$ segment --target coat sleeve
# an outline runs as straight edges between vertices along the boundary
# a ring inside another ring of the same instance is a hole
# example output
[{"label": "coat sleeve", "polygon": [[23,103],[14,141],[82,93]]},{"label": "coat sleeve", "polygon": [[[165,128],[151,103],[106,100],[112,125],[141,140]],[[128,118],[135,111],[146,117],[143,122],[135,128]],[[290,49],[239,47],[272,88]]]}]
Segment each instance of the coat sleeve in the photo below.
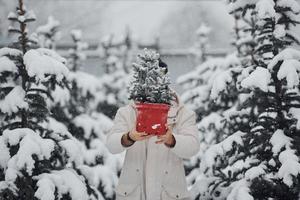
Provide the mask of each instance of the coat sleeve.
[{"label": "coat sleeve", "polygon": [[177,134],[175,133],[173,134],[176,141],[176,142],[175,146],[170,150],[174,153],[179,157],[184,158],[189,158],[198,153],[198,152],[200,148],[200,144],[197,126],[196,125],[196,115],[194,111],[189,110],[185,108],[183,108],[185,113],[183,113],[183,117],[179,120],[177,128]]},{"label": "coat sleeve", "polygon": [[109,151],[113,154],[117,154],[122,152],[128,148],[130,147],[124,147],[121,143],[121,139],[124,134],[130,131],[127,123],[126,118],[124,115],[125,113],[126,107],[122,107],[120,108],[119,108],[116,114],[114,119],[113,126],[110,130],[107,137],[106,141],[106,145]]}]

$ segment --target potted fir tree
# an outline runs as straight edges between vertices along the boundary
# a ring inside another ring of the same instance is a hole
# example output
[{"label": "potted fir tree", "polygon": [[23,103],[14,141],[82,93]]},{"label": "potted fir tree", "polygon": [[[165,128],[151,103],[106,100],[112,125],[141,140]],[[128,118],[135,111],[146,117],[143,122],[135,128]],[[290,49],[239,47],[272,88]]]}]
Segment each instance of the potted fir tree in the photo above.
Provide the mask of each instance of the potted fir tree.
[{"label": "potted fir tree", "polygon": [[129,93],[129,99],[134,100],[136,105],[137,111],[137,120],[136,127],[137,131],[142,132],[144,131],[149,134],[157,134],[155,135],[165,134],[167,129],[166,125],[167,121],[168,112],[170,107],[172,97],[170,87],[169,89],[170,81],[168,74],[167,65],[160,60],[160,55],[154,51],[146,49],[145,48],[143,54],[138,55],[136,63],[133,64],[133,78],[130,84]]}]

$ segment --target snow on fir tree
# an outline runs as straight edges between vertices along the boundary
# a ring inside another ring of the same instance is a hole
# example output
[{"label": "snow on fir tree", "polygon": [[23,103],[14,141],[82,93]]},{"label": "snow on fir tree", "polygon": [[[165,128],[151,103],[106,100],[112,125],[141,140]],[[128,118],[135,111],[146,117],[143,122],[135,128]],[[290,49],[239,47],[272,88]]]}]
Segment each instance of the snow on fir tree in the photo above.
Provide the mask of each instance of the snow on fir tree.
[{"label": "snow on fir tree", "polygon": [[69,59],[68,61],[72,71],[75,71],[80,70],[79,67],[80,65],[81,67],[81,62],[86,59],[86,54],[83,52],[88,49],[88,45],[87,43],[82,41],[82,31],[77,29],[73,29],[75,30],[71,30],[71,34],[72,40],[74,44],[73,49],[72,47],[69,51]]},{"label": "snow on fir tree", "polygon": [[206,152],[201,166],[205,172],[205,176],[201,177],[195,187],[201,188],[199,199],[227,199],[231,200],[246,199],[299,199],[300,182],[299,132],[299,114],[300,99],[299,70],[300,52],[292,47],[297,41],[291,28],[298,24],[300,9],[298,2],[293,0],[284,1],[280,0],[259,0],[254,2],[238,1],[229,1],[232,11],[240,12],[244,15],[252,15],[256,21],[253,23],[251,35],[256,43],[251,60],[241,66],[242,70],[238,78],[240,82],[238,85],[240,93],[244,97],[242,106],[235,112],[241,115],[246,112],[250,120],[247,128],[229,120],[236,129],[228,137],[221,142],[210,147]]},{"label": "snow on fir tree", "polygon": [[98,100],[96,95],[102,95],[100,86],[101,84],[98,78],[94,76],[79,70],[82,65],[82,61],[85,57],[84,47],[87,46],[81,41],[82,35],[81,30],[74,30],[70,32],[74,43],[74,48],[70,49],[69,62],[69,67],[71,71],[69,76],[70,86],[67,88],[58,87],[54,92],[54,97],[60,97],[52,105],[52,112],[55,119],[63,123],[66,129],[70,131],[74,137],[78,139],[83,150],[83,165],[79,167],[79,171],[86,176],[89,184],[94,186],[100,192],[104,199],[114,199],[114,189],[116,185],[118,177],[117,176],[121,167],[122,155],[113,155],[109,153],[104,143],[107,134],[112,125],[112,120],[103,114],[97,111]]},{"label": "snow on fir tree", "polygon": [[131,63],[132,54],[131,43],[129,36],[127,35],[122,35],[117,38],[112,35],[105,36],[102,40],[101,44],[99,48],[100,56],[104,62],[102,66],[100,66],[105,68],[105,73],[100,77],[101,85],[101,90],[104,95],[98,95],[98,102],[99,100],[98,110],[104,113],[111,118],[113,118],[118,108],[127,104],[128,102],[128,90],[126,86],[128,85],[130,78],[131,66],[128,64]]},{"label": "snow on fir tree", "polygon": [[[238,97],[235,87],[236,79],[231,76],[237,74],[238,70],[239,61],[236,54],[232,54],[222,58],[210,58],[205,62],[196,67],[196,69],[178,78],[177,82],[185,88],[185,91],[182,95],[182,99],[186,105],[196,112],[197,116],[197,124],[199,129],[200,147],[200,151],[188,161],[185,162],[185,167],[188,174],[187,179],[189,185],[193,184],[199,175],[202,173],[199,167],[201,164],[201,160],[207,150],[210,146],[223,140],[229,132],[224,119],[224,114],[232,110],[237,105]],[[230,94],[223,92],[219,95],[217,100],[212,99],[211,96],[215,96],[215,93],[227,90],[231,90]],[[227,85],[223,83],[228,83]]]},{"label": "snow on fir tree", "polygon": [[202,23],[198,29],[196,31],[196,42],[194,46],[191,51],[195,56],[196,58],[196,63],[200,64],[201,63],[206,61],[207,59],[206,57],[207,49],[209,46],[208,38],[211,31],[212,31],[210,27],[207,24],[203,23]]},{"label": "snow on fir tree", "polygon": [[36,31],[37,33],[40,47],[52,49],[55,49],[55,42],[59,39],[60,35],[59,29],[60,23],[60,22],[56,20],[53,16],[49,16],[46,24],[39,26]]},{"label": "snow on fir tree", "polygon": [[[228,123],[226,119],[229,113],[233,113],[240,104],[240,99],[236,85],[238,81],[237,77],[241,70],[239,67],[241,63],[239,58],[240,54],[239,51],[230,54],[224,57],[210,58],[196,67],[195,70],[181,76],[177,79],[177,83],[181,85],[185,91],[182,95],[182,99],[186,105],[196,112],[199,131],[199,137],[201,141],[200,150],[198,154],[185,162],[185,167],[187,175],[188,184],[191,185],[205,172],[200,169],[202,157],[204,156],[206,151],[210,146],[223,140],[230,132],[232,128]],[[195,196],[200,193],[199,192],[196,187]]]},{"label": "snow on fir tree", "polygon": [[31,49],[32,42],[28,36],[28,31],[27,27],[28,23],[35,20],[33,13],[26,10],[22,0],[19,0],[16,13],[9,13],[9,19],[19,25],[20,27],[10,28],[10,31],[17,33],[19,37],[13,48],[4,48],[0,49],[0,97],[0,114],[2,119],[6,119],[1,123],[0,134],[0,199],[22,199],[27,200],[38,199],[43,200],[66,199],[90,200],[95,199],[102,199],[101,195],[92,187],[87,183],[87,179],[78,172],[78,168],[83,165],[82,149],[78,141],[66,130],[59,128],[61,124],[50,118],[49,107],[46,100],[51,97],[49,93],[49,88],[54,88],[59,84],[64,84],[68,75],[68,70],[64,63],[64,59],[59,56],[53,51],[46,49]]},{"label": "snow on fir tree", "polygon": [[159,54],[153,50],[144,49],[143,53],[138,55],[136,63],[133,64],[133,76],[130,84],[129,93],[129,99],[139,102],[144,103],[157,103],[170,104],[172,99],[170,88],[169,89],[170,81],[166,67],[159,66],[160,58]]}]

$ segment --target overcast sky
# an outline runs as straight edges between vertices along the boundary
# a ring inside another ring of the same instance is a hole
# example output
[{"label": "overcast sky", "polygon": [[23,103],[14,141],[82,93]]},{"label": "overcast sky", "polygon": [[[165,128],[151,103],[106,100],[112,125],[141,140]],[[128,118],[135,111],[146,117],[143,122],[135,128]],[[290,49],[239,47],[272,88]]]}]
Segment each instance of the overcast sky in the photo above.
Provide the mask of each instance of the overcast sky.
[{"label": "overcast sky", "polygon": [[[106,35],[112,33],[117,36],[124,33],[127,26],[131,29],[135,37],[143,41],[151,41],[158,35],[163,46],[174,48],[186,47],[191,46],[195,38],[194,32],[203,21],[211,26],[213,31],[209,38],[213,47],[228,47],[230,42],[230,33],[232,25],[232,18],[228,14],[223,1],[213,1],[209,0],[200,2],[196,1],[135,1],[126,0],[102,1],[78,0],[74,1],[70,0],[25,0],[28,8],[35,11],[38,18],[36,23],[31,28],[35,29],[37,25],[45,23],[48,16],[52,15],[61,22],[62,41],[69,40],[69,31],[74,28],[79,28],[83,30],[84,38],[90,41],[98,41]],[[7,25],[5,17],[8,11],[14,8],[14,0],[2,0],[0,11],[0,22],[3,27]]]}]

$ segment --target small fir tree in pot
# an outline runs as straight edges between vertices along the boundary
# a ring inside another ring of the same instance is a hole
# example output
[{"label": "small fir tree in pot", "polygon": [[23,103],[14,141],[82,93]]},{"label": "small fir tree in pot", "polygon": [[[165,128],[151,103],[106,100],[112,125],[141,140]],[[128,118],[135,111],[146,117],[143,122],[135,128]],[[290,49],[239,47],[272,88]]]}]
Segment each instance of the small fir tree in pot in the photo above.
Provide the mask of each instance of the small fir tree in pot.
[{"label": "small fir tree in pot", "polygon": [[168,74],[167,65],[160,60],[160,55],[156,52],[145,48],[143,54],[139,54],[137,58],[137,62],[133,64],[133,78],[130,85],[129,90],[129,100],[134,100],[138,111],[137,122],[137,131],[144,131],[150,134],[163,134],[167,131],[165,125],[167,121],[167,114],[171,103],[172,97],[170,86],[170,80]]}]

